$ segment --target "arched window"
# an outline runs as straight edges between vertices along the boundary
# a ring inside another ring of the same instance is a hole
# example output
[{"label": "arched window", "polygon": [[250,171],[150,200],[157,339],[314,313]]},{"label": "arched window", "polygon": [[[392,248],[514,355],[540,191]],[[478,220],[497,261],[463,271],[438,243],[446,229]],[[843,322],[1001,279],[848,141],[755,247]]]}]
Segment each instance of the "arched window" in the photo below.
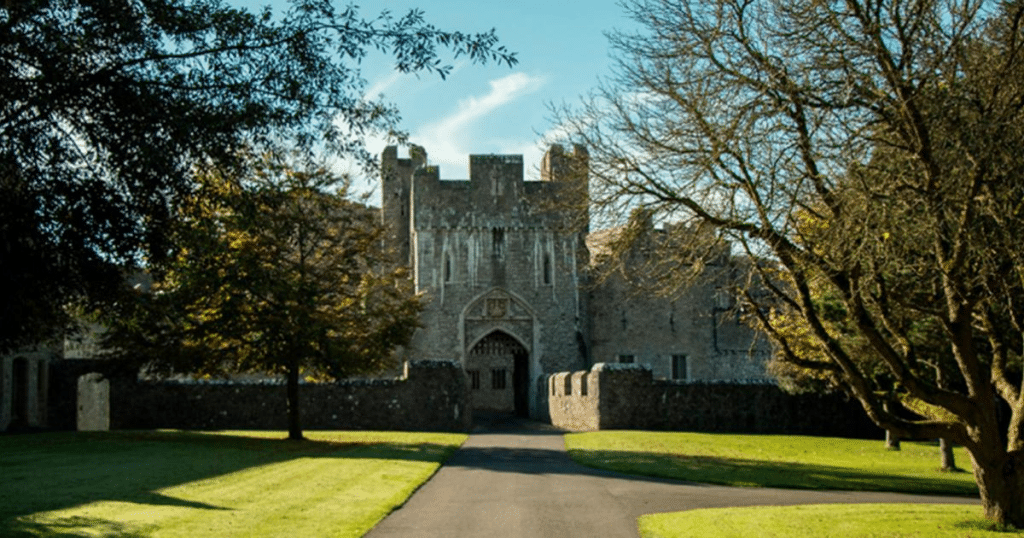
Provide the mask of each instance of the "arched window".
[{"label": "arched window", "polygon": [[494,228],[492,231],[492,255],[499,258],[503,256],[505,236],[503,228]]}]

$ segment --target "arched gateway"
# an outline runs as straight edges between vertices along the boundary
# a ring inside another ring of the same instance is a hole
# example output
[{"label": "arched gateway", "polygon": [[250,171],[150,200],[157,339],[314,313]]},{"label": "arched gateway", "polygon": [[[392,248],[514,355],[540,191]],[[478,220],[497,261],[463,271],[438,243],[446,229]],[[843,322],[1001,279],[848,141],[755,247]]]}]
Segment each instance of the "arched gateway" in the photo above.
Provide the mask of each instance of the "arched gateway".
[{"label": "arched gateway", "polygon": [[495,330],[477,342],[470,350],[466,358],[466,369],[469,374],[472,389],[474,409],[486,411],[513,412],[518,416],[526,417],[529,413],[529,365],[528,352],[515,338],[500,330]]}]

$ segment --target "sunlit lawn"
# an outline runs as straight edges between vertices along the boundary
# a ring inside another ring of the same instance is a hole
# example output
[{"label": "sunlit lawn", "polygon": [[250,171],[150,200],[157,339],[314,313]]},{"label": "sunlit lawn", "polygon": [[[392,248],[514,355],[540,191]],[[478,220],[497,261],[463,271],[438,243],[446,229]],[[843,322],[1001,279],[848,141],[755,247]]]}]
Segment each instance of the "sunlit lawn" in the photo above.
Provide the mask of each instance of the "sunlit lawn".
[{"label": "sunlit lawn", "polygon": [[645,538],[680,538],[698,536],[705,538],[784,538],[812,536],[818,538],[989,538],[1013,536],[991,530],[992,525],[982,519],[979,506],[924,504],[864,504],[860,505],[811,505],[780,507],[760,507],[698,510],[642,516],[639,521],[640,535]]},{"label": "sunlit lawn", "polygon": [[[882,441],[800,436],[741,435],[674,432],[602,431],[566,435],[566,446],[572,458],[582,464],[626,473],[736,486],[757,486],[811,489],[882,491],[931,494],[978,495],[972,472],[941,473],[938,448],[935,444],[903,442],[901,451],[885,451]],[[972,466],[965,451],[959,447],[956,451],[957,465],[969,470]]]},{"label": "sunlit lawn", "polygon": [[388,433],[376,432],[307,432],[308,442],[286,441],[282,432],[103,432],[0,436],[0,536],[151,536],[155,537],[246,536],[360,536],[412,494],[467,437],[461,434]]}]

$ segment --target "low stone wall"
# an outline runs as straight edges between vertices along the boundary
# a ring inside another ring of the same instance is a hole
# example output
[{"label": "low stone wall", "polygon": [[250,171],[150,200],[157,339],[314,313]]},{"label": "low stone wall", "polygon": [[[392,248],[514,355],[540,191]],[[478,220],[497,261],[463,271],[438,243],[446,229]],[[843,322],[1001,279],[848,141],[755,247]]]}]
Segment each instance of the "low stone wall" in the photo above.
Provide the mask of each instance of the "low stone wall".
[{"label": "low stone wall", "polygon": [[589,371],[557,373],[548,377],[549,409],[553,425],[572,431],[623,429],[814,435],[871,438],[881,438],[883,432],[872,424],[858,404],[836,395],[791,395],[770,384],[710,383],[684,383],[652,379],[651,371],[640,365],[606,364],[598,363]]},{"label": "low stone wall", "polygon": [[[406,364],[404,375],[396,379],[358,379],[319,384],[301,384],[300,389],[300,405],[302,428],[309,430],[392,430],[419,431],[468,431],[472,420],[465,375],[459,363],[451,361],[412,361]],[[286,386],[282,383],[198,382],[147,382],[124,376],[110,377],[109,419],[110,429],[152,429],[161,428],[207,430],[235,429],[287,430]]]}]

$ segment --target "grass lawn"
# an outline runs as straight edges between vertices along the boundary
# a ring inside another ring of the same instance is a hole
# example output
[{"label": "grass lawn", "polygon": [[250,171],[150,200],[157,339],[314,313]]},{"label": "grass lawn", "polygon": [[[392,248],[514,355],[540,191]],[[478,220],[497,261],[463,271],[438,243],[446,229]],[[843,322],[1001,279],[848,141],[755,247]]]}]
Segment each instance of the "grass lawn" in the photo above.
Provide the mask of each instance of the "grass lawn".
[{"label": "grass lawn", "polygon": [[959,538],[1005,537],[1009,535],[989,529],[991,524],[982,518],[978,506],[948,505],[863,504],[859,505],[812,505],[698,510],[642,516],[639,520],[639,528],[642,538],[664,538],[700,536],[704,538],[774,538],[811,536],[822,538]]},{"label": "grass lawn", "polygon": [[242,536],[361,536],[408,497],[467,437],[462,434],[355,432],[306,432],[308,442],[287,442],[282,432],[229,432],[207,433],[161,431],[141,432],[63,433],[0,436],[0,536],[68,537],[75,536],[161,537]]},{"label": "grass lawn", "polygon": [[[627,473],[733,486],[756,486],[789,488],[878,491],[976,496],[978,492],[972,473],[944,473],[939,471],[940,459],[937,444],[902,442],[902,451],[886,451],[882,441],[800,436],[744,435],[671,432],[617,431],[566,434],[566,446],[573,460],[588,466]],[[970,469],[970,460],[963,448],[956,448],[957,465]]]}]

